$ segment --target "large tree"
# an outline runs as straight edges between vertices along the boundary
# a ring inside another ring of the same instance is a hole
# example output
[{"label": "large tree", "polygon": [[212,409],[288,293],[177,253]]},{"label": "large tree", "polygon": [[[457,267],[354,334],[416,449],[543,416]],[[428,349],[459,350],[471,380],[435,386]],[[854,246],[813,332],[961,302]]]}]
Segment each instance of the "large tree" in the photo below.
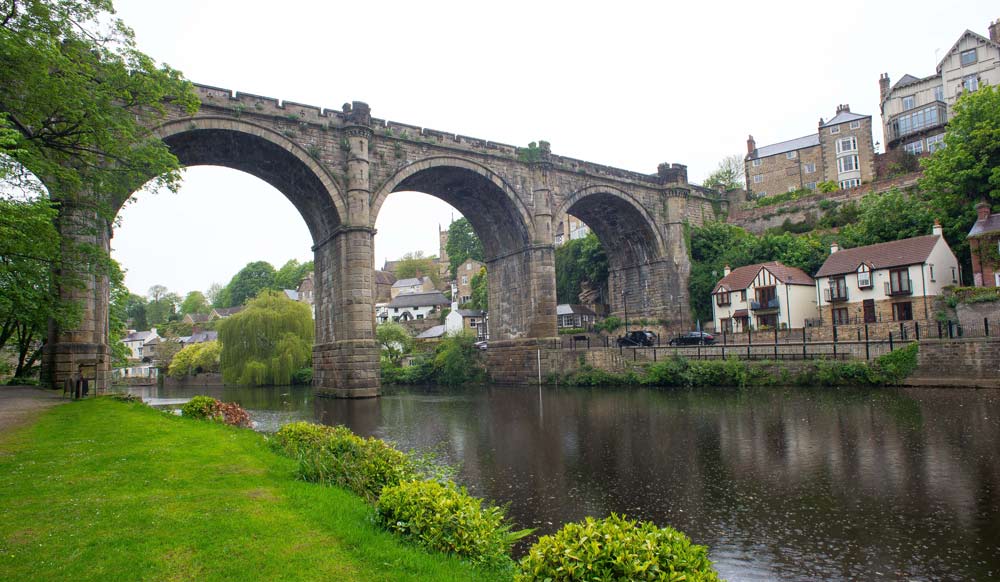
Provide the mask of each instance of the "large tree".
[{"label": "large tree", "polygon": [[181,303],[179,312],[181,315],[196,314],[204,314],[209,312],[211,307],[208,301],[202,292],[196,290],[189,292]]},{"label": "large tree", "polygon": [[376,328],[376,339],[380,346],[383,356],[394,364],[404,355],[412,349],[413,342],[413,338],[409,331],[403,326],[397,323],[387,322],[378,325]]},{"label": "large tree", "polygon": [[720,189],[724,191],[736,190],[744,187],[744,158],[738,154],[734,154],[726,157],[720,162],[716,170],[704,181],[703,186],[707,188]]},{"label": "large tree", "polygon": [[448,240],[445,248],[448,255],[451,274],[453,279],[457,278],[457,268],[469,258],[480,262],[484,261],[484,252],[482,244],[468,220],[464,217],[451,223],[448,233]]},{"label": "large tree", "polygon": [[291,259],[284,264],[276,273],[274,279],[274,287],[278,289],[297,289],[302,280],[307,274],[313,270],[313,261],[308,261],[301,263],[295,259]]},{"label": "large tree", "polygon": [[608,259],[596,234],[590,232],[585,237],[568,241],[556,249],[555,259],[557,296],[558,303],[577,303],[584,283],[596,289],[606,289],[608,277]]},{"label": "large tree", "polygon": [[176,293],[170,292],[165,286],[157,284],[150,287],[148,294],[149,300],[145,308],[145,313],[148,325],[151,326],[161,325],[176,317],[178,307],[181,302],[181,298]]},{"label": "large tree", "polygon": [[272,265],[265,261],[255,261],[248,264],[236,274],[227,286],[222,295],[228,295],[226,307],[238,306],[243,305],[263,290],[268,289],[275,289],[275,271]]},{"label": "large tree", "polygon": [[486,267],[482,267],[478,273],[474,275],[470,283],[472,293],[472,297],[468,308],[488,311],[489,307],[489,293],[488,276]]},{"label": "large tree", "polygon": [[309,365],[315,333],[310,307],[304,303],[293,301],[279,291],[265,290],[247,303],[246,309],[224,320],[219,329],[219,340],[222,344],[221,369],[225,382],[243,385],[285,385],[291,383],[293,373]]}]

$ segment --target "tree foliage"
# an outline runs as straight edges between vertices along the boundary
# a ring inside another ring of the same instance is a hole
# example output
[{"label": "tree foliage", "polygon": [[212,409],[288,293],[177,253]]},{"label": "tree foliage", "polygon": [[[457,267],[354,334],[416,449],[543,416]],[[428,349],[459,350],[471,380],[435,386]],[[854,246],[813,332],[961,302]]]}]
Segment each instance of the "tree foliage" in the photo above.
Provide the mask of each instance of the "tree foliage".
[{"label": "tree foliage", "polygon": [[274,279],[274,288],[279,289],[297,289],[301,282],[309,272],[313,271],[314,266],[312,261],[308,261],[301,263],[295,259],[291,259],[284,264],[275,274]]},{"label": "tree foliage", "polygon": [[440,276],[438,266],[433,258],[425,256],[422,251],[418,251],[405,254],[399,261],[396,268],[395,275],[398,279],[429,277],[436,288],[440,283]]},{"label": "tree foliage", "polygon": [[283,292],[265,290],[248,302],[244,310],[224,320],[219,329],[219,340],[222,344],[221,369],[225,383],[245,385],[290,385],[294,371],[309,365],[315,332],[310,308],[306,304],[289,299]]},{"label": "tree foliage", "polygon": [[151,286],[148,292],[149,301],[145,306],[145,313],[147,324],[151,327],[164,324],[172,320],[177,318],[177,311],[178,307],[181,302],[181,298],[175,293],[169,292],[165,286],[159,284]]},{"label": "tree foliage", "polygon": [[556,248],[555,259],[557,297],[558,303],[578,303],[583,283],[587,283],[592,287],[599,289],[606,289],[608,278],[608,261],[607,256],[596,234],[590,232],[583,238],[571,240]]},{"label": "tree foliage", "polygon": [[219,341],[210,341],[187,345],[174,355],[168,367],[168,375],[172,377],[180,377],[204,373],[215,373],[219,371],[222,348]]},{"label": "tree foliage", "polygon": [[740,189],[744,187],[744,158],[738,154],[734,154],[726,157],[720,162],[716,170],[708,176],[702,185],[707,188],[718,189],[725,191]]},{"label": "tree foliage", "polygon": [[197,290],[189,292],[181,303],[179,312],[181,315],[196,314],[205,314],[209,312],[211,307],[207,299],[203,293]]},{"label": "tree foliage", "polygon": [[376,339],[380,346],[383,354],[391,363],[396,364],[400,358],[411,350],[413,345],[413,338],[407,329],[398,323],[387,322],[378,325],[376,328]]},{"label": "tree foliage", "polygon": [[445,247],[449,260],[449,265],[452,278],[456,280],[458,267],[468,259],[472,259],[481,263],[484,259],[484,251],[482,243],[474,231],[471,224],[465,217],[451,223],[449,229],[448,240]]},{"label": "tree foliage", "polygon": [[257,296],[264,289],[275,289],[275,271],[272,265],[265,261],[255,261],[248,264],[236,274],[227,286],[228,296],[228,304],[224,307],[231,307],[243,305],[249,300]]},{"label": "tree foliage", "polygon": [[883,194],[871,194],[861,199],[857,219],[841,228],[837,239],[839,244],[845,248],[868,245],[930,234],[934,219],[933,213],[926,198],[917,191],[908,195],[893,189]]},{"label": "tree foliage", "polygon": [[476,309],[484,311],[488,311],[489,307],[489,294],[488,277],[486,268],[482,267],[478,273],[474,275],[470,283],[472,296],[469,304],[469,308]]}]

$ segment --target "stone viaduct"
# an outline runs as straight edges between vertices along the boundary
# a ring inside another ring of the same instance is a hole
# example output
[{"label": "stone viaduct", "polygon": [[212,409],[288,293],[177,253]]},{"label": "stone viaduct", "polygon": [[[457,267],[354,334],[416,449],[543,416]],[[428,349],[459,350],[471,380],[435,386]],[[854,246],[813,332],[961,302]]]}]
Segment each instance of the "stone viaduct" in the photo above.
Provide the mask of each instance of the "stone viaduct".
[{"label": "stone viaduct", "polygon": [[[341,397],[367,397],[379,394],[379,353],[374,340],[374,223],[389,193],[416,190],[443,199],[468,218],[483,243],[488,271],[491,338],[488,361],[493,379],[502,382],[530,381],[522,373],[541,339],[557,336],[553,228],[568,213],[581,219],[597,234],[609,257],[611,312],[621,316],[626,302],[630,317],[643,317],[677,328],[691,326],[687,286],[690,267],[684,241],[685,222],[698,223],[715,216],[726,202],[713,192],[688,183],[685,165],[661,164],[656,174],[646,175],[554,155],[546,142],[528,149],[372,118],[369,105],[357,102],[332,110],[196,84],[202,106],[194,116],[175,110],[154,130],[185,166],[216,165],[244,171],[269,183],[286,196],[298,210],[311,232],[315,262],[316,342],[314,349],[314,381],[316,393]],[[76,330],[51,330],[43,361],[47,380],[57,384],[82,361],[96,361],[99,387],[108,382],[108,284],[106,278],[91,276],[86,289],[68,292],[84,306],[84,320]],[[76,232],[107,249],[112,235],[111,224],[79,206],[63,205],[58,226],[63,233]],[[73,230],[68,225],[95,227]]]}]

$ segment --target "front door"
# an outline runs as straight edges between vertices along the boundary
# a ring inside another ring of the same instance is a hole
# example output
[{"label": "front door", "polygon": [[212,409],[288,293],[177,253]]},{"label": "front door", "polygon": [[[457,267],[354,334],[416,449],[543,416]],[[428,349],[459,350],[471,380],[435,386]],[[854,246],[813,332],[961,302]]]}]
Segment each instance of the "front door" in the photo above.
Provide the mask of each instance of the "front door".
[{"label": "front door", "polygon": [[865,299],[863,302],[863,307],[864,323],[874,323],[876,320],[875,304],[874,299]]}]

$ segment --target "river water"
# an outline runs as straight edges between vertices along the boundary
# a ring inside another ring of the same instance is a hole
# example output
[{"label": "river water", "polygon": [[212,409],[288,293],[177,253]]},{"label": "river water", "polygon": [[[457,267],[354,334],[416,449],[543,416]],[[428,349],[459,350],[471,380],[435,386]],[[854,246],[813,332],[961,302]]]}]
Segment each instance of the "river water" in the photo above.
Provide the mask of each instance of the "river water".
[{"label": "river water", "polygon": [[132,389],[145,397],[184,398],[201,392],[244,405],[263,431],[297,419],[347,425],[358,434],[392,440],[399,448],[435,452],[459,469],[457,480],[477,495],[510,505],[509,514],[521,527],[536,527],[539,534],[551,533],[567,522],[614,512],[678,528],[708,547],[717,569],[729,582],[767,580],[1000,580],[1000,391],[955,389],[727,389],[669,390],[608,388],[565,389],[486,386],[459,390],[390,389],[381,398],[356,401],[313,398],[308,388],[227,388],[180,391]]}]

